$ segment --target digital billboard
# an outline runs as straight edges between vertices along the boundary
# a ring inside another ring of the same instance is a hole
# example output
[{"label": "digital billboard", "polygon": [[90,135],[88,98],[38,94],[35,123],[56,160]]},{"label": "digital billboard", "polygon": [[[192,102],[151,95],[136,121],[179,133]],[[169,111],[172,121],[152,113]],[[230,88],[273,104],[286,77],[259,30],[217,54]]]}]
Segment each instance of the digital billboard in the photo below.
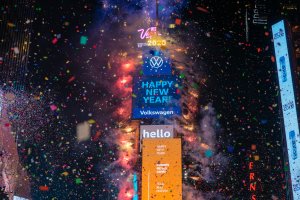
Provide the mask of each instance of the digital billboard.
[{"label": "digital billboard", "polygon": [[286,138],[288,154],[291,179],[293,194],[294,199],[300,199],[300,157],[299,159],[300,148],[299,141],[300,143],[299,133],[299,129],[295,99],[294,89],[292,75],[292,71],[289,54],[288,47],[287,38],[284,21],[282,20],[272,26],[272,29],[274,44],[278,75],[280,91],[281,100],[281,104],[284,122],[284,127]]},{"label": "digital billboard", "polygon": [[143,62],[142,69],[143,75],[171,75],[171,71],[170,60],[162,51],[150,49],[148,49],[144,51],[143,56]]},{"label": "digital billboard", "polygon": [[143,139],[142,166],[142,200],[163,200],[167,199],[178,200],[182,200],[182,172],[181,149],[181,138],[173,138],[171,139]]},{"label": "digital billboard", "polygon": [[180,86],[180,82],[178,78],[174,76],[153,76],[149,77],[135,77],[133,86],[132,111],[132,119],[159,118],[169,118],[181,114],[181,111],[179,103],[180,97],[180,92],[179,88]]}]

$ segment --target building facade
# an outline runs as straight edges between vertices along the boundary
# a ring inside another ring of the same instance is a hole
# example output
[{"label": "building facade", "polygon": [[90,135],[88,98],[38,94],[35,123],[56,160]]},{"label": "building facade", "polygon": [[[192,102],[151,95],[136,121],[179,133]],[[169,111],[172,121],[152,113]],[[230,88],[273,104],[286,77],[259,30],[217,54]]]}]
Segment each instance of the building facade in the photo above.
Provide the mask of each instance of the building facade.
[{"label": "building facade", "polygon": [[[16,140],[13,131],[16,127],[10,121],[7,111],[9,108],[9,101],[13,102],[13,99],[17,92],[25,89],[25,84],[27,73],[27,68],[28,58],[34,11],[33,1],[29,0],[2,0],[0,7],[1,12],[0,19],[0,96],[0,128],[1,142],[0,146],[1,154],[1,163],[0,167],[1,173],[0,179],[1,192],[5,192],[9,197],[9,199],[13,199],[15,196],[27,198],[30,198],[30,186],[28,177],[20,162]],[[5,195],[1,193],[1,197]]]},{"label": "building facade", "polygon": [[8,86],[12,86],[16,89],[21,89],[24,87],[24,83],[27,71],[27,66],[29,49],[31,32],[32,32],[33,8],[32,2],[29,0],[5,0],[1,2],[0,10],[1,8],[0,39],[0,81],[1,85]]}]

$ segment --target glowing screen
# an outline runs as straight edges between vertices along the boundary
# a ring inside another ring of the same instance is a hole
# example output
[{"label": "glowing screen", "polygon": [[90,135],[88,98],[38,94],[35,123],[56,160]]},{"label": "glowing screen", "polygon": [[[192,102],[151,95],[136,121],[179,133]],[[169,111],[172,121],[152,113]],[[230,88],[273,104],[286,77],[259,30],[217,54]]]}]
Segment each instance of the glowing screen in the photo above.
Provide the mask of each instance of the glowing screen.
[{"label": "glowing screen", "polygon": [[277,67],[279,82],[281,99],[281,103],[283,115],[284,123],[284,128],[286,136],[287,146],[289,158],[289,163],[291,178],[294,199],[300,199],[300,161],[299,157],[300,153],[300,148],[299,141],[300,143],[298,121],[296,108],[295,103],[294,86],[293,88],[292,72],[290,62],[288,49],[287,38],[284,24],[283,20],[272,26],[273,37],[274,41],[275,52]]}]

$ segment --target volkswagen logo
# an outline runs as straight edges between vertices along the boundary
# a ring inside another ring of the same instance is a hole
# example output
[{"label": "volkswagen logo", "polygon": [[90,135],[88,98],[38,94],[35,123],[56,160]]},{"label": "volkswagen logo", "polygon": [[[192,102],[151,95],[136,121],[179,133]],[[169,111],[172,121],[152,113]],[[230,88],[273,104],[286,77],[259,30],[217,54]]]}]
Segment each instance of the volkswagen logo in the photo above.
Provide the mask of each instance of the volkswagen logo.
[{"label": "volkswagen logo", "polygon": [[163,59],[161,57],[157,56],[153,56],[150,60],[150,65],[152,68],[156,68],[156,69],[161,67],[163,64]]}]

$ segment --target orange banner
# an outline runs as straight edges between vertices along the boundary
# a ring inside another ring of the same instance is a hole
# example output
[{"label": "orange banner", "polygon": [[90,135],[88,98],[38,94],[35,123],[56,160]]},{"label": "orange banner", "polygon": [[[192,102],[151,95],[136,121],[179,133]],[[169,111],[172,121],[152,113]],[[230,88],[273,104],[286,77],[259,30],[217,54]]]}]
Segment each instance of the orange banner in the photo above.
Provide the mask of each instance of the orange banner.
[{"label": "orange banner", "polygon": [[181,139],[177,138],[171,139],[143,139],[142,158],[142,200],[182,200],[182,172],[181,149]]}]

